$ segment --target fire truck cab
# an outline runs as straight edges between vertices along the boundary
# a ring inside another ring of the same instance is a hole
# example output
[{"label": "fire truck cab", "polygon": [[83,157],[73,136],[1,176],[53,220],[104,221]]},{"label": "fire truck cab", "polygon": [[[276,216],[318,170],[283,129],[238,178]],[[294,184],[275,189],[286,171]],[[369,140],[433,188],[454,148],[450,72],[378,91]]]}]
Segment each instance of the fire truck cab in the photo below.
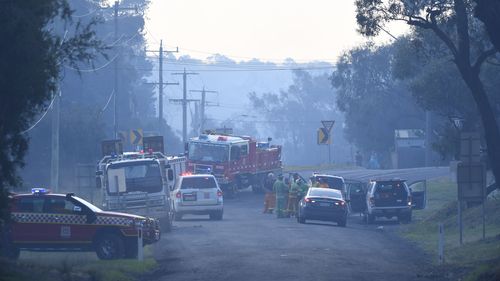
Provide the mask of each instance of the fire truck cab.
[{"label": "fire truck cab", "polygon": [[187,166],[187,170],[195,174],[213,174],[216,178],[223,191],[230,196],[236,191],[251,186],[256,191],[262,190],[262,186],[266,176],[270,172],[279,174],[282,170],[281,155],[281,146],[271,145],[267,142],[258,143],[255,139],[247,136],[236,136],[216,134],[203,134],[195,138],[191,138],[187,144],[186,149],[188,159]]},{"label": "fire truck cab", "polygon": [[[97,167],[96,178],[97,187],[102,189],[102,208],[111,211],[119,211],[157,218],[160,222],[160,226],[163,232],[170,231],[173,219],[173,202],[170,196],[170,192],[173,188],[177,177],[184,172],[186,165],[186,158],[182,156],[167,156],[163,154],[162,145],[148,145],[148,139],[144,137],[144,146],[147,152],[122,152],[117,149],[103,149],[103,151],[113,151],[100,160]],[[163,144],[163,138],[154,140]],[[119,147],[115,142],[115,147]]]}]

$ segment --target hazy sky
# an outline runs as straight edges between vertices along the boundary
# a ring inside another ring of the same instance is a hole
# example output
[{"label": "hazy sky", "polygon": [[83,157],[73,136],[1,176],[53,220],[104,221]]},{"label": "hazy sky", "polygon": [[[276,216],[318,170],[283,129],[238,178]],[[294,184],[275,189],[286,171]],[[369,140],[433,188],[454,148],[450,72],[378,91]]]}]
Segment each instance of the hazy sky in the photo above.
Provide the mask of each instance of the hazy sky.
[{"label": "hazy sky", "polygon": [[[219,53],[238,60],[247,60],[251,58],[258,58],[271,61],[281,61],[288,57],[300,62],[318,60],[334,61],[342,52],[366,40],[356,33],[354,0],[197,0],[151,0],[146,23],[147,36],[150,47],[157,47],[161,38],[168,47],[178,46],[182,54],[187,54],[199,58],[205,58],[212,53]],[[402,32],[401,26],[388,27],[391,33],[398,34]],[[383,42],[391,39],[384,33],[377,41]]]}]

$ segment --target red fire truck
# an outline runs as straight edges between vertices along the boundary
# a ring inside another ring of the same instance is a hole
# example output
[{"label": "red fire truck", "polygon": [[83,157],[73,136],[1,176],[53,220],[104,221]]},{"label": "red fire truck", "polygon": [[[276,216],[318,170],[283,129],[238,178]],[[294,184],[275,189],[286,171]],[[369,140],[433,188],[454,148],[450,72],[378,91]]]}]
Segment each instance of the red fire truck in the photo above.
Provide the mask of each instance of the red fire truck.
[{"label": "red fire truck", "polygon": [[215,134],[203,134],[199,136],[190,139],[186,146],[186,150],[188,158],[186,170],[196,174],[213,174],[217,179],[222,189],[230,196],[236,191],[251,186],[255,192],[261,191],[266,175],[271,172],[278,174],[282,172],[281,151],[281,146],[270,144],[270,139],[266,142],[258,142],[253,138],[245,136],[238,136]]}]

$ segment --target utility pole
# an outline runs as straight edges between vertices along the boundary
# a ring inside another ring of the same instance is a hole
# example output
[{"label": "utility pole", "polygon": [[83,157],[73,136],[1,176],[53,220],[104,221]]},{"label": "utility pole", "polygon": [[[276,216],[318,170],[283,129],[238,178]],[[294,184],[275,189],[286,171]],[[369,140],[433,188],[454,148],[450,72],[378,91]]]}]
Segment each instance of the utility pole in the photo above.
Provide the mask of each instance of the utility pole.
[{"label": "utility pole", "polygon": [[51,188],[57,193],[59,190],[59,145],[60,111],[60,103],[61,93],[59,90],[54,98],[52,110],[52,128],[51,147],[52,145],[51,153],[52,151],[51,160]]},{"label": "utility pole", "polygon": [[187,101],[188,103],[187,94],[187,75],[196,75],[200,73],[188,72],[187,73],[185,67],[183,73],[172,73],[172,75],[182,75],[183,77],[183,97],[182,101],[183,117],[183,143],[187,143]]},{"label": "utility pole", "polygon": [[[119,54],[120,50],[117,50],[117,55],[114,62],[114,86],[113,105],[114,111],[113,116],[114,138],[117,139],[118,137],[118,126],[117,103],[117,97],[119,93],[118,88],[118,68]],[[118,35],[118,14],[120,10],[135,10],[137,13],[137,7],[119,7],[119,2],[120,1],[116,0],[113,7],[114,11],[114,41],[117,45]]]},{"label": "utility pole", "polygon": [[162,86],[171,85],[178,85],[180,84],[176,82],[174,83],[167,82],[163,82],[163,53],[171,53],[178,52],[178,46],[175,51],[164,51],[163,48],[162,44],[162,40],[160,40],[160,46],[159,51],[151,50],[146,50],[146,52],[158,52],[159,54],[159,82],[157,83],[147,83],[157,85],[159,86],[158,110],[158,114],[159,130],[161,135],[162,129],[163,119],[163,100],[164,92],[163,94],[164,87]]},{"label": "utility pole", "polygon": [[219,92],[215,91],[206,90],[204,86],[202,90],[190,90],[190,92],[201,92],[201,102],[200,125],[200,132],[203,132],[206,118],[205,113],[205,106],[207,105],[206,98],[206,93],[217,93]]}]

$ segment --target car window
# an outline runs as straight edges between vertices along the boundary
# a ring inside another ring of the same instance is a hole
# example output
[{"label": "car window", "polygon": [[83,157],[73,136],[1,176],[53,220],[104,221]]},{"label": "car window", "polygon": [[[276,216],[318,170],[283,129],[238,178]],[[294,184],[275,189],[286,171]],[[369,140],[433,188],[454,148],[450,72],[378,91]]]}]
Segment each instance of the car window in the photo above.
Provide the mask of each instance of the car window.
[{"label": "car window", "polygon": [[64,198],[48,198],[46,202],[45,203],[45,211],[48,213],[69,214],[70,214],[74,213],[74,209],[75,205],[71,202],[67,200]]},{"label": "car window", "polygon": [[403,182],[377,182],[377,183],[375,187],[375,194],[387,194],[401,198],[405,197],[408,195],[405,187],[405,183]]},{"label": "car window", "polygon": [[342,199],[342,194],[333,190],[323,189],[311,189],[309,193],[309,196],[314,197],[334,197],[332,198]]},{"label": "car window", "polygon": [[44,203],[45,199],[43,198],[25,197],[27,198],[20,198],[16,207],[16,211],[20,212],[41,213],[43,212]]},{"label": "car window", "polygon": [[182,180],[181,187],[181,189],[203,189],[216,188],[217,186],[214,178],[212,177],[187,177]]},{"label": "car window", "polygon": [[344,182],[341,178],[333,177],[320,176],[316,176],[315,181],[319,181],[317,180],[320,179],[327,184],[328,184],[328,187],[333,189],[342,190],[344,187]]}]

